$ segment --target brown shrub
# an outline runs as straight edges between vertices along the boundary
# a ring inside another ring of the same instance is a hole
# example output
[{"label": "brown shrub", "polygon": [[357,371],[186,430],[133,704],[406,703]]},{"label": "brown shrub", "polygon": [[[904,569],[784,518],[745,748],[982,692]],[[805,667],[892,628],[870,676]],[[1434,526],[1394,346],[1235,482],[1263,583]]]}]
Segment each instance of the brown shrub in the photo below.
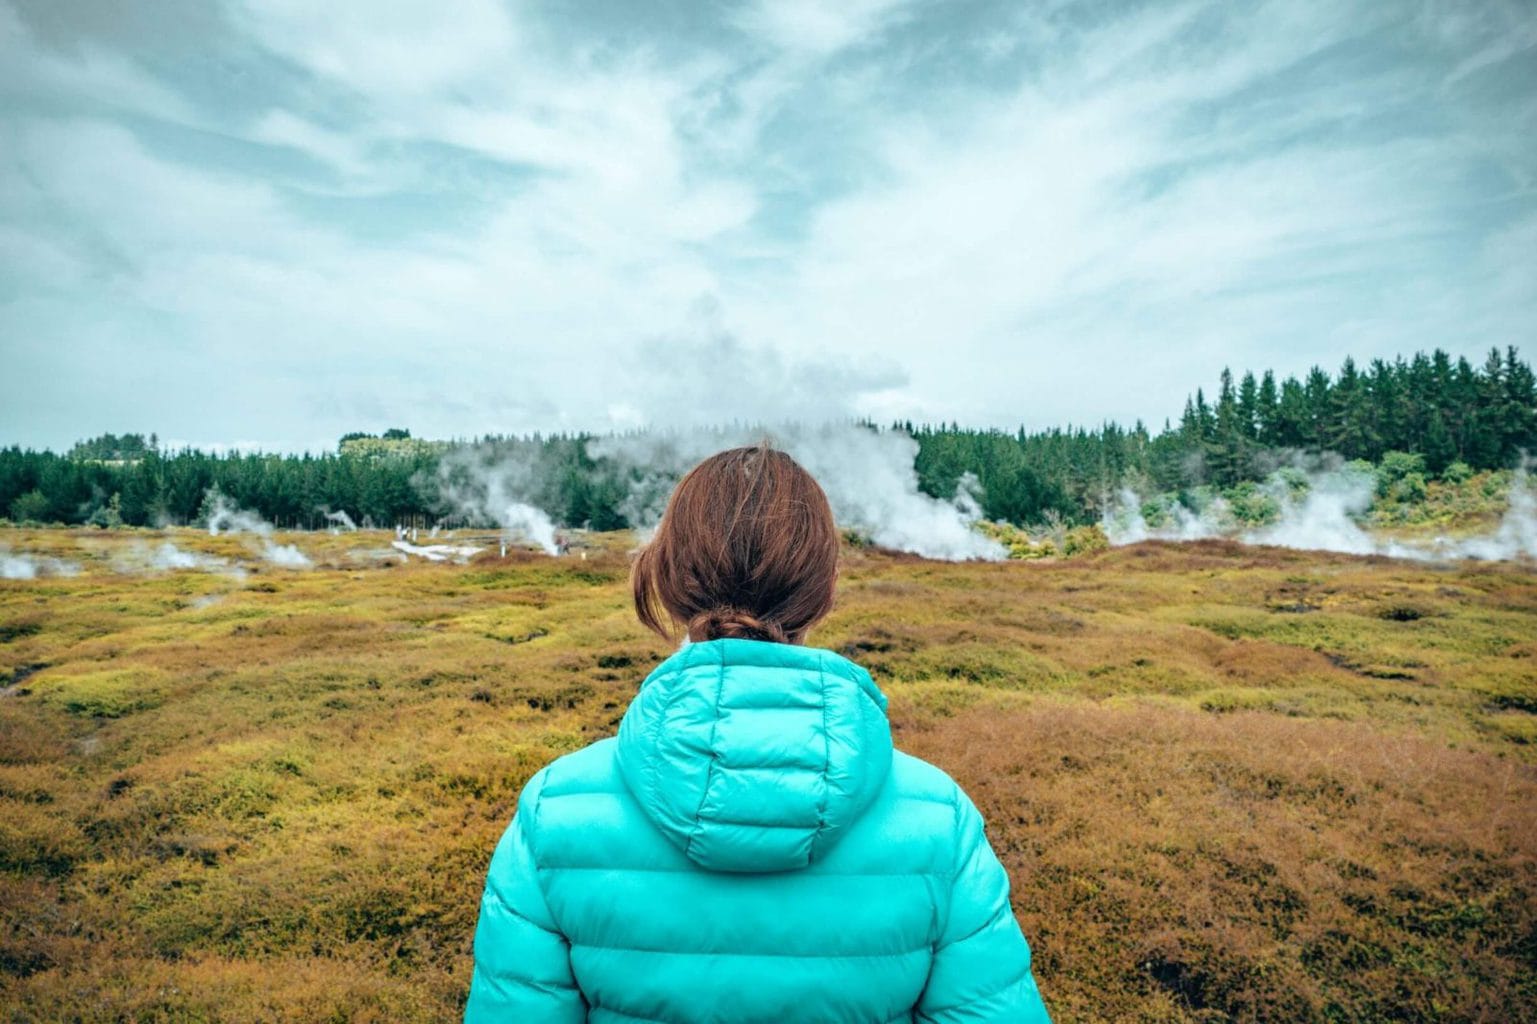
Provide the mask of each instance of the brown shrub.
[{"label": "brown shrub", "polygon": [[1537,928],[1537,773],[1527,764],[1348,723],[1290,720],[1253,712],[1214,717],[1184,710],[1143,706],[1110,708],[1043,702],[1016,712],[965,710],[905,737],[911,751],[949,769],[977,801],[999,855],[1011,872],[1016,910],[1034,946],[1046,994],[1059,1017],[1069,1020],[1348,1020],[1479,1021],[1534,1019],[1537,989],[1529,964]]},{"label": "brown shrub", "polygon": [[[889,694],[898,743],[952,771],[982,806],[1036,954],[1041,985],[1059,1021],[1537,1020],[1533,764],[1537,762],[1537,574],[1515,566],[1436,567],[1216,543],[1187,546],[1152,543],[1055,563],[947,564],[845,548],[837,607],[810,639],[867,665]],[[358,567],[357,536],[290,537],[332,570],[262,573],[262,590],[197,572],[131,577],[110,571],[111,546],[133,536],[19,530],[11,545],[85,563],[80,577],[0,582],[0,621],[23,624],[0,641],[0,684],[26,677],[0,699],[0,999],[14,1020],[439,1020],[457,1017],[468,980],[470,937],[485,866],[524,780],[553,757],[611,733],[642,676],[672,649],[636,625],[625,590],[627,536],[591,536],[588,560],[523,553],[464,566],[411,563],[384,572]],[[85,676],[136,708],[116,719],[69,709]],[[242,540],[181,531],[177,544],[234,559]]]}]

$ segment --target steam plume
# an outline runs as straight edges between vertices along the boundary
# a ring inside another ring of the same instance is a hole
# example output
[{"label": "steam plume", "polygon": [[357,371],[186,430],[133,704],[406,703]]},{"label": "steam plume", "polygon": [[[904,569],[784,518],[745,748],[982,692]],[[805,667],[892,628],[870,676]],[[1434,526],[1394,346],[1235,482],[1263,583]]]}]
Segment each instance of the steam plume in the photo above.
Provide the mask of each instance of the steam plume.
[{"label": "steam plume", "polygon": [[243,579],[246,572],[224,558],[182,548],[167,539],[153,548],[137,540],[130,546],[113,554],[112,561],[114,570],[124,573],[185,571],[196,571],[220,574]]},{"label": "steam plume", "polygon": [[73,576],[79,573],[79,566],[74,563],[52,557],[33,555],[23,552],[13,554],[9,547],[0,546],[0,579],[28,580],[46,576]]},{"label": "steam plume", "polygon": [[436,562],[450,561],[463,562],[484,549],[480,547],[468,545],[452,545],[436,544],[419,546],[405,540],[392,541],[392,547],[408,555],[412,555]]},{"label": "steam plume", "polygon": [[454,515],[462,517],[472,524],[494,525],[502,531],[504,542],[532,543],[550,555],[558,554],[555,526],[549,514],[533,502],[539,475],[537,468],[524,459],[484,446],[471,446],[450,451],[441,459],[433,482],[440,503]]},{"label": "steam plume", "polygon": [[280,545],[271,538],[275,528],[254,512],[238,509],[224,494],[210,489],[205,497],[205,503],[210,505],[207,512],[207,526],[211,536],[218,536],[220,532],[251,534],[259,544],[255,549],[266,562],[285,568],[310,568],[312,561],[292,544]]},{"label": "steam plume", "polygon": [[[971,529],[980,516],[975,477],[963,481],[954,501],[938,500],[920,492],[914,465],[919,443],[903,432],[881,430],[853,423],[826,423],[814,426],[791,424],[775,429],[769,439],[801,463],[822,485],[839,525],[883,546],[944,560],[1001,559],[1006,554],[1001,545]],[[588,442],[588,456],[618,463],[634,481],[620,510],[644,532],[656,527],[671,489],[686,470],[706,456],[729,447],[757,443],[766,437],[763,429],[701,429],[607,437]]]},{"label": "steam plume", "polygon": [[1260,488],[1260,493],[1274,501],[1280,511],[1273,523],[1259,528],[1243,528],[1227,501],[1216,497],[1195,509],[1173,500],[1149,503],[1159,512],[1160,526],[1149,526],[1145,511],[1147,507],[1132,490],[1122,490],[1107,508],[1102,524],[1112,544],[1121,545],[1152,538],[1183,541],[1212,537],[1233,537],[1247,543],[1358,554],[1377,554],[1416,560],[1447,560],[1468,558],[1503,560],[1537,556],[1537,499],[1526,470],[1518,470],[1512,477],[1507,508],[1497,529],[1487,535],[1461,538],[1438,537],[1427,541],[1375,537],[1357,521],[1372,505],[1377,478],[1369,470],[1338,466],[1306,473],[1282,471],[1272,475]]}]

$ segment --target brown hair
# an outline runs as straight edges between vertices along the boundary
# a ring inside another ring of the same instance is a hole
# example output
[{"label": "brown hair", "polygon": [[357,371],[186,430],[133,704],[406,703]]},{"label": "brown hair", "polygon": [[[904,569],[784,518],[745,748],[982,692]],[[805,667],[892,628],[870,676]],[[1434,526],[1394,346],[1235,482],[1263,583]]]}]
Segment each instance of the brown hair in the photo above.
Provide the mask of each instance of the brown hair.
[{"label": "brown hair", "polygon": [[837,571],[838,537],[826,496],[812,476],[789,456],[764,444],[727,450],[704,460],[685,475],[673,492],[654,538],[639,552],[632,569],[633,600],[640,623],[668,638],[682,625],[692,641],[741,638],[796,644],[831,609]]}]

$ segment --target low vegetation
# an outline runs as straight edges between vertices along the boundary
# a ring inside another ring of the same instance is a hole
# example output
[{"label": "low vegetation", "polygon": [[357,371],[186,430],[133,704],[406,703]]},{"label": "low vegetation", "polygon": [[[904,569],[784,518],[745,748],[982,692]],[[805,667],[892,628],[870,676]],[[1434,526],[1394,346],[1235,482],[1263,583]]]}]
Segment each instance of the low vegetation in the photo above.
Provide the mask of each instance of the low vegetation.
[{"label": "low vegetation", "polygon": [[[1509,1021],[1537,1018],[1537,571],[1512,564],[1433,565],[1208,543],[1103,549],[1092,545],[1074,558],[948,565],[850,545],[836,613],[812,638],[865,664],[889,695],[897,744],[951,771],[983,808],[1049,1003],[1059,1021]],[[135,531],[7,530],[9,549],[82,564],[79,575],[0,581],[0,1004],[12,1020],[452,1021],[469,982],[470,943],[485,866],[525,778],[548,760],[612,732],[641,679],[670,649],[637,627],[626,603],[626,535],[599,536],[584,558],[485,553],[467,565],[392,562],[380,534],[288,535],[317,563],[310,572],[252,564],[240,538],[171,533],[182,548],[244,563],[247,574],[116,572],[125,547],[164,539]]]}]

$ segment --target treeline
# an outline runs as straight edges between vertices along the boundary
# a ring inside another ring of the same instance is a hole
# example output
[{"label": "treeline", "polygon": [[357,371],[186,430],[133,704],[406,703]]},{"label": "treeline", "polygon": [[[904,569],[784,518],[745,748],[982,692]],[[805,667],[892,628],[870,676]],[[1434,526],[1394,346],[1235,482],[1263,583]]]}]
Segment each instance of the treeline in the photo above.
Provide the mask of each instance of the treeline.
[{"label": "treeline", "polygon": [[[471,522],[474,508],[487,506],[487,495],[475,495],[477,471],[497,466],[518,466],[514,497],[543,509],[558,523],[608,530],[632,526],[623,510],[640,471],[588,456],[586,434],[510,438],[488,437],[458,446],[409,438],[403,430],[380,437],[352,433],[342,439],[337,454],[212,454],[192,449],[169,452],[148,448],[133,459],[95,457],[79,453],[121,452],[115,437],[77,444],[67,456],[12,447],[0,450],[0,508],[14,522],[147,526],[200,523],[210,490],[284,528],[311,529],[328,527],[327,512],[345,511],[354,521],[388,528],[398,523]],[[471,449],[474,457],[450,457],[455,448]]]},{"label": "treeline", "polygon": [[[922,490],[947,500],[974,481],[985,517],[1023,525],[1058,516],[1069,524],[1097,520],[1106,496],[1125,485],[1147,494],[1262,479],[1296,453],[1330,453],[1377,462],[1394,451],[1418,454],[1431,475],[1512,466],[1526,451],[1537,455],[1537,378],[1512,348],[1492,351],[1481,367],[1441,351],[1359,366],[1348,358],[1335,376],[1315,366],[1303,379],[1223,372],[1215,398],[1200,390],[1190,397],[1177,424],[1169,420],[1155,436],[1142,424],[1011,432],[897,423],[918,441],[917,472]],[[153,435],[107,435],[78,443],[65,455],[12,448],[0,450],[0,511],[13,521],[141,525],[195,523],[211,488],[284,528],[323,528],[326,512],[345,511],[354,519],[384,526],[463,513],[474,466],[521,466],[516,497],[540,507],[562,524],[609,530],[634,525],[632,496],[643,471],[589,455],[587,434],[481,439],[468,459],[454,454],[459,445],[415,439],[398,427],[382,435],[348,434],[333,455],[216,454],[162,450]]]},{"label": "treeline", "polygon": [[79,460],[128,461],[141,458],[150,452],[158,449],[158,436],[152,433],[148,436],[136,433],[117,435],[107,433],[94,438],[78,442],[68,452],[68,458]]},{"label": "treeline", "polygon": [[1126,485],[1140,492],[1176,492],[1203,485],[1230,487],[1248,480],[1261,480],[1299,454],[1334,453],[1344,458],[1379,462],[1394,451],[1420,455],[1427,472],[1438,477],[1450,468],[1495,469],[1513,466],[1527,453],[1537,456],[1537,377],[1513,348],[1491,351],[1481,367],[1438,350],[1409,359],[1373,360],[1364,370],[1348,357],[1335,376],[1316,366],[1302,379],[1244,373],[1237,383],[1225,368],[1214,400],[1201,389],[1188,399],[1180,419],[1153,436],[1141,422],[1128,429],[1112,423],[1100,427],[1012,433],[897,424],[918,438],[920,487],[934,496],[952,495],[968,471],[979,479],[987,517],[1025,523],[1053,511],[1076,523],[1097,518],[1107,495]]},{"label": "treeline", "polygon": [[171,453],[151,449],[133,461],[84,459],[11,447],[0,451],[0,508],[8,509],[11,521],[102,525],[184,525],[198,521],[207,491],[213,488],[285,529],[326,527],[325,512],[343,510],[357,519],[387,526],[425,512],[414,478],[435,468],[435,454],[378,458],[339,455],[212,454],[190,449]]}]

